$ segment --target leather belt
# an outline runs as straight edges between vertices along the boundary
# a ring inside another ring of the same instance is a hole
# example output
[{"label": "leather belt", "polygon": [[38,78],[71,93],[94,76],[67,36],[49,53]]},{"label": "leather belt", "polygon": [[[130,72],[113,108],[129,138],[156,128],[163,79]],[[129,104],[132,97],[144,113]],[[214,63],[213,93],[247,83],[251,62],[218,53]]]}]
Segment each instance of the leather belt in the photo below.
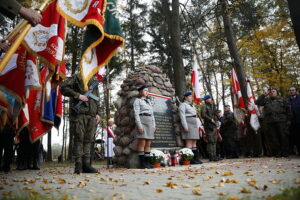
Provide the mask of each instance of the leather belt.
[{"label": "leather belt", "polygon": [[153,116],[151,114],[145,113],[142,113],[138,115],[142,116]]},{"label": "leather belt", "polygon": [[196,115],[192,115],[194,116],[185,116],[188,117],[196,117]]}]

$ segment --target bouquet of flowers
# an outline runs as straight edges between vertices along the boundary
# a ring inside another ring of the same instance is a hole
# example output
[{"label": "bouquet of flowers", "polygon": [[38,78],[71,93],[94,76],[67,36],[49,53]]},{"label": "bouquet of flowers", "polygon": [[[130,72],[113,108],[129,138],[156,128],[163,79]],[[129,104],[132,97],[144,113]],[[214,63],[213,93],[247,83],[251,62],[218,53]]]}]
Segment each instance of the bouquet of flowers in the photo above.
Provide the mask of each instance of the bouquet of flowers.
[{"label": "bouquet of flowers", "polygon": [[150,153],[150,161],[152,164],[155,163],[160,163],[164,160],[166,156],[162,151],[154,149],[152,149]]},{"label": "bouquet of flowers", "polygon": [[181,161],[190,161],[193,157],[194,155],[191,149],[187,148],[182,148],[184,149],[180,149],[179,152],[181,155]]}]

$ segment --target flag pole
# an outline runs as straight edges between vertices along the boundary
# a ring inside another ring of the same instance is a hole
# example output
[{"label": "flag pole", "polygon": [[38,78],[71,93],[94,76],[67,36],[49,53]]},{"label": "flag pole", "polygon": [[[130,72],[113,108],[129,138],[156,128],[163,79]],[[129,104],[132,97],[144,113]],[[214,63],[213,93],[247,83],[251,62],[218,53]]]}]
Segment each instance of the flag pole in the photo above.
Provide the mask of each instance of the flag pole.
[{"label": "flag pole", "polygon": [[[18,23],[21,25],[17,25],[17,30],[21,29],[23,25],[24,28],[20,33],[16,39],[12,44],[9,49],[5,54],[3,58],[1,59],[0,64],[0,73],[4,69],[11,58],[17,49],[20,45],[24,38],[25,37],[32,26],[27,22],[29,21],[24,20],[25,22],[26,23],[22,22]],[[40,7],[38,10],[41,12],[43,11],[51,0],[46,0]],[[11,34],[12,36],[15,36],[15,34]]]}]

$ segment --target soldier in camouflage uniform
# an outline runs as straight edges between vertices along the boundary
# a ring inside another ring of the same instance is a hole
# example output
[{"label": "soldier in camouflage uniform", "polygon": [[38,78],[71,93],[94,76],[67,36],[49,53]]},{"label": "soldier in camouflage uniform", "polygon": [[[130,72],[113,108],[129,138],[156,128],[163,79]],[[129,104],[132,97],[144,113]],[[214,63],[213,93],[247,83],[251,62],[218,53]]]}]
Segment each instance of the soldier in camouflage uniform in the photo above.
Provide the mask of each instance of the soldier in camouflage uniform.
[{"label": "soldier in camouflage uniform", "polygon": [[207,151],[209,156],[209,160],[212,161],[217,161],[219,160],[217,156],[216,155],[216,145],[217,141],[216,128],[217,128],[215,116],[215,111],[216,111],[213,103],[211,95],[205,95],[204,97],[205,103],[206,104],[201,107],[201,116],[204,121],[204,127],[208,143],[207,146]]},{"label": "soldier in camouflage uniform", "polygon": [[[83,102],[80,107],[77,114],[72,108],[69,112],[73,112],[74,117],[75,115],[74,123],[76,127],[74,127],[74,146],[73,153],[75,160],[75,169],[74,173],[80,174],[81,172],[86,173],[97,173],[98,171],[90,165],[90,156],[91,144],[94,138],[96,127],[100,120],[100,103],[94,99],[83,95],[85,92],[83,82],[79,74],[77,74],[70,78],[63,83],[61,89],[61,93],[65,96],[72,98],[73,105],[71,106],[73,107],[80,101],[89,103],[86,106]],[[99,97],[99,91],[97,85],[92,92],[95,96]],[[93,78],[89,81],[88,86],[92,85],[96,80]]]},{"label": "soldier in camouflage uniform", "polygon": [[269,89],[269,98],[266,98],[262,101],[256,103],[260,106],[264,106],[264,110],[263,112],[267,130],[269,133],[271,144],[271,149],[272,155],[277,157],[284,156],[284,157],[288,156],[288,125],[290,124],[292,115],[290,107],[287,102],[287,100],[281,97],[277,96],[277,89]]},{"label": "soldier in camouflage uniform", "polygon": [[230,110],[230,106],[229,105],[225,105],[224,107],[224,111],[222,129],[222,133],[224,136],[224,141],[226,148],[226,157],[229,158],[238,158],[236,146],[237,136],[237,124],[235,120],[233,112]]}]

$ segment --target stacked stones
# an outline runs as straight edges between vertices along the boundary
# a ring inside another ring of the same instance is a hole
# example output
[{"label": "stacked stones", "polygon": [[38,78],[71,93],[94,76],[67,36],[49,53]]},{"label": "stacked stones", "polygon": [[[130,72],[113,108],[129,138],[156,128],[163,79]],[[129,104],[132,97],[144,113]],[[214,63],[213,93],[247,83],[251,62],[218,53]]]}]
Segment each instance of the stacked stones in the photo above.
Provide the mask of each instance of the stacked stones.
[{"label": "stacked stones", "polygon": [[[175,95],[175,91],[172,85],[166,75],[162,73],[161,69],[155,66],[146,66],[141,68],[136,69],[134,73],[129,74],[121,86],[121,89],[118,93],[119,97],[117,101],[114,103],[117,110],[115,114],[115,123],[117,127],[114,131],[115,134],[114,143],[116,146],[114,148],[115,156],[113,160],[118,167],[137,168],[139,165],[138,157],[136,151],[137,143],[137,139],[134,138],[137,132],[134,115],[133,104],[134,100],[138,95],[137,86],[144,84],[148,85],[149,92],[160,95],[171,97],[174,99]],[[178,113],[177,111],[178,109],[173,100],[172,103],[172,109],[174,121],[174,126],[176,134],[176,138],[177,146],[182,146],[182,142],[180,138],[180,123]]]}]

